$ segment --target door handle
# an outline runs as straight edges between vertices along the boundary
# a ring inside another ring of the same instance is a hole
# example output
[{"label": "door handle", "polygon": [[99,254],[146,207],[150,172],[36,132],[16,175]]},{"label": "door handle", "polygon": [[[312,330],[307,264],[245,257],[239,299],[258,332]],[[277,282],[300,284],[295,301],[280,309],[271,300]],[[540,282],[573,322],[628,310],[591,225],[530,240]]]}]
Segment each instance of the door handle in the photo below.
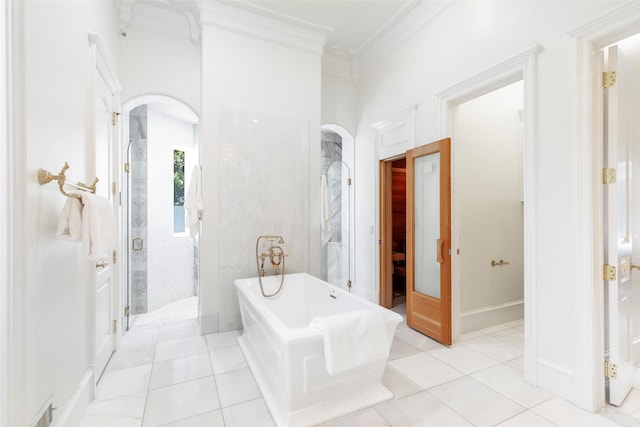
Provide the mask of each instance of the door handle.
[{"label": "door handle", "polygon": [[132,241],[132,247],[133,251],[142,251],[143,247],[143,239],[139,238],[134,238]]},{"label": "door handle", "polygon": [[441,264],[444,263],[442,252],[444,241],[444,239],[437,239],[437,262]]},{"label": "door handle", "polygon": [[640,265],[635,265],[637,264],[630,263],[630,271],[634,270],[632,269],[636,269],[640,270]]},{"label": "door handle", "polygon": [[96,268],[105,268],[109,265],[108,264],[104,262],[99,262],[101,263],[96,263]]}]

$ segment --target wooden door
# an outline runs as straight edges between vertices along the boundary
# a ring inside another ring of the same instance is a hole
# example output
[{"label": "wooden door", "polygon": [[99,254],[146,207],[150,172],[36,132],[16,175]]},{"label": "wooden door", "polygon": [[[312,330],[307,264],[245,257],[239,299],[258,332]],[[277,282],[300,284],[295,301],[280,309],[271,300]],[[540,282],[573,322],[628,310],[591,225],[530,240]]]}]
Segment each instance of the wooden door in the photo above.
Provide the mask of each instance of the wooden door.
[{"label": "wooden door", "polygon": [[605,142],[604,147],[605,166],[610,171],[615,171],[615,182],[604,185],[605,241],[605,288],[607,304],[606,308],[608,353],[608,403],[620,406],[633,386],[634,366],[632,353],[632,281],[634,269],[640,270],[640,266],[632,264],[632,227],[633,222],[631,214],[632,201],[631,182],[631,142],[627,132],[628,124],[627,113],[630,107],[627,98],[629,89],[624,87],[627,76],[623,54],[615,45],[608,49],[608,70],[616,72],[616,83],[605,89]]},{"label": "wooden door", "polygon": [[451,169],[450,138],[442,140],[407,151],[407,217],[406,238],[407,322],[408,326],[421,332],[446,345],[451,345],[452,338],[451,326]]}]

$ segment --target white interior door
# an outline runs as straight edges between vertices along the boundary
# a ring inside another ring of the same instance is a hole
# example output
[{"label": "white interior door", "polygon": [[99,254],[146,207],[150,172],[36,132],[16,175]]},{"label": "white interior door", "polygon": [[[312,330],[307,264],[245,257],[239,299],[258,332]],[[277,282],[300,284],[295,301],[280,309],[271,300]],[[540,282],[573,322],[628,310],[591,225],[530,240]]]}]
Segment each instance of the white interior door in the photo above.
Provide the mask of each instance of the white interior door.
[{"label": "white interior door", "polygon": [[[114,283],[115,277],[110,255],[96,262],[95,279],[95,354],[94,377],[97,382],[115,349],[115,312]],[[97,72],[94,79],[95,89],[94,103],[95,121],[95,165],[96,175],[100,180],[97,186],[96,194],[106,197],[113,203],[113,196],[110,190],[112,179],[112,105],[113,95]]]},{"label": "white interior door", "polygon": [[[605,167],[615,170],[616,176],[615,183],[605,185],[604,195],[605,209],[605,253],[606,331],[606,339],[608,346],[608,403],[620,406],[633,385],[634,367],[632,353],[632,277],[640,273],[632,271],[640,268],[632,263],[631,173],[631,142],[628,136],[627,103],[625,85],[626,76],[624,56],[617,46],[608,48],[607,70],[616,72],[616,83],[605,89]],[[606,266],[615,266],[615,272],[606,270]]]}]

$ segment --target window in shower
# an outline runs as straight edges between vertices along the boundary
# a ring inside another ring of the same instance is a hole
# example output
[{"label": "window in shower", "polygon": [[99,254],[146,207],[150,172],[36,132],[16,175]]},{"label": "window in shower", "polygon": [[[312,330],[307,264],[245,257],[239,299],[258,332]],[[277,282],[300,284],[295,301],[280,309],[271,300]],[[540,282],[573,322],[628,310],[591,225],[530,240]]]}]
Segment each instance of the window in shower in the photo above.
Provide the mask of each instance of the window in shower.
[{"label": "window in shower", "polygon": [[174,216],[174,233],[185,233],[185,214],[183,206],[184,206],[185,186],[185,152],[181,150],[173,150],[173,161],[174,165],[173,170],[174,194],[173,212]]}]

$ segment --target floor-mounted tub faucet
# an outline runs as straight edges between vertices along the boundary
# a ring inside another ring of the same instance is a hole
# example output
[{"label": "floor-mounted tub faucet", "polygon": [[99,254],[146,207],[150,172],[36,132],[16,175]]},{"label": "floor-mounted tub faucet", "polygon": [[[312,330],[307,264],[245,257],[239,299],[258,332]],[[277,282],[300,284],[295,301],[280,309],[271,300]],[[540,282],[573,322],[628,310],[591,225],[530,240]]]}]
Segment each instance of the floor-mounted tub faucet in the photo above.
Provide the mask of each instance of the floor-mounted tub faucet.
[{"label": "floor-mounted tub faucet", "polygon": [[[256,258],[259,282],[262,294],[265,297],[272,297],[279,293],[283,285],[285,270],[285,257],[287,256],[281,246],[284,242],[282,236],[272,235],[259,236],[256,242]],[[281,282],[277,291],[272,294],[265,294],[263,287],[261,278],[265,276],[264,263],[268,257],[274,269],[274,275],[281,275]],[[267,252],[259,253],[259,249],[260,241],[264,239],[267,241],[269,245]]]}]

